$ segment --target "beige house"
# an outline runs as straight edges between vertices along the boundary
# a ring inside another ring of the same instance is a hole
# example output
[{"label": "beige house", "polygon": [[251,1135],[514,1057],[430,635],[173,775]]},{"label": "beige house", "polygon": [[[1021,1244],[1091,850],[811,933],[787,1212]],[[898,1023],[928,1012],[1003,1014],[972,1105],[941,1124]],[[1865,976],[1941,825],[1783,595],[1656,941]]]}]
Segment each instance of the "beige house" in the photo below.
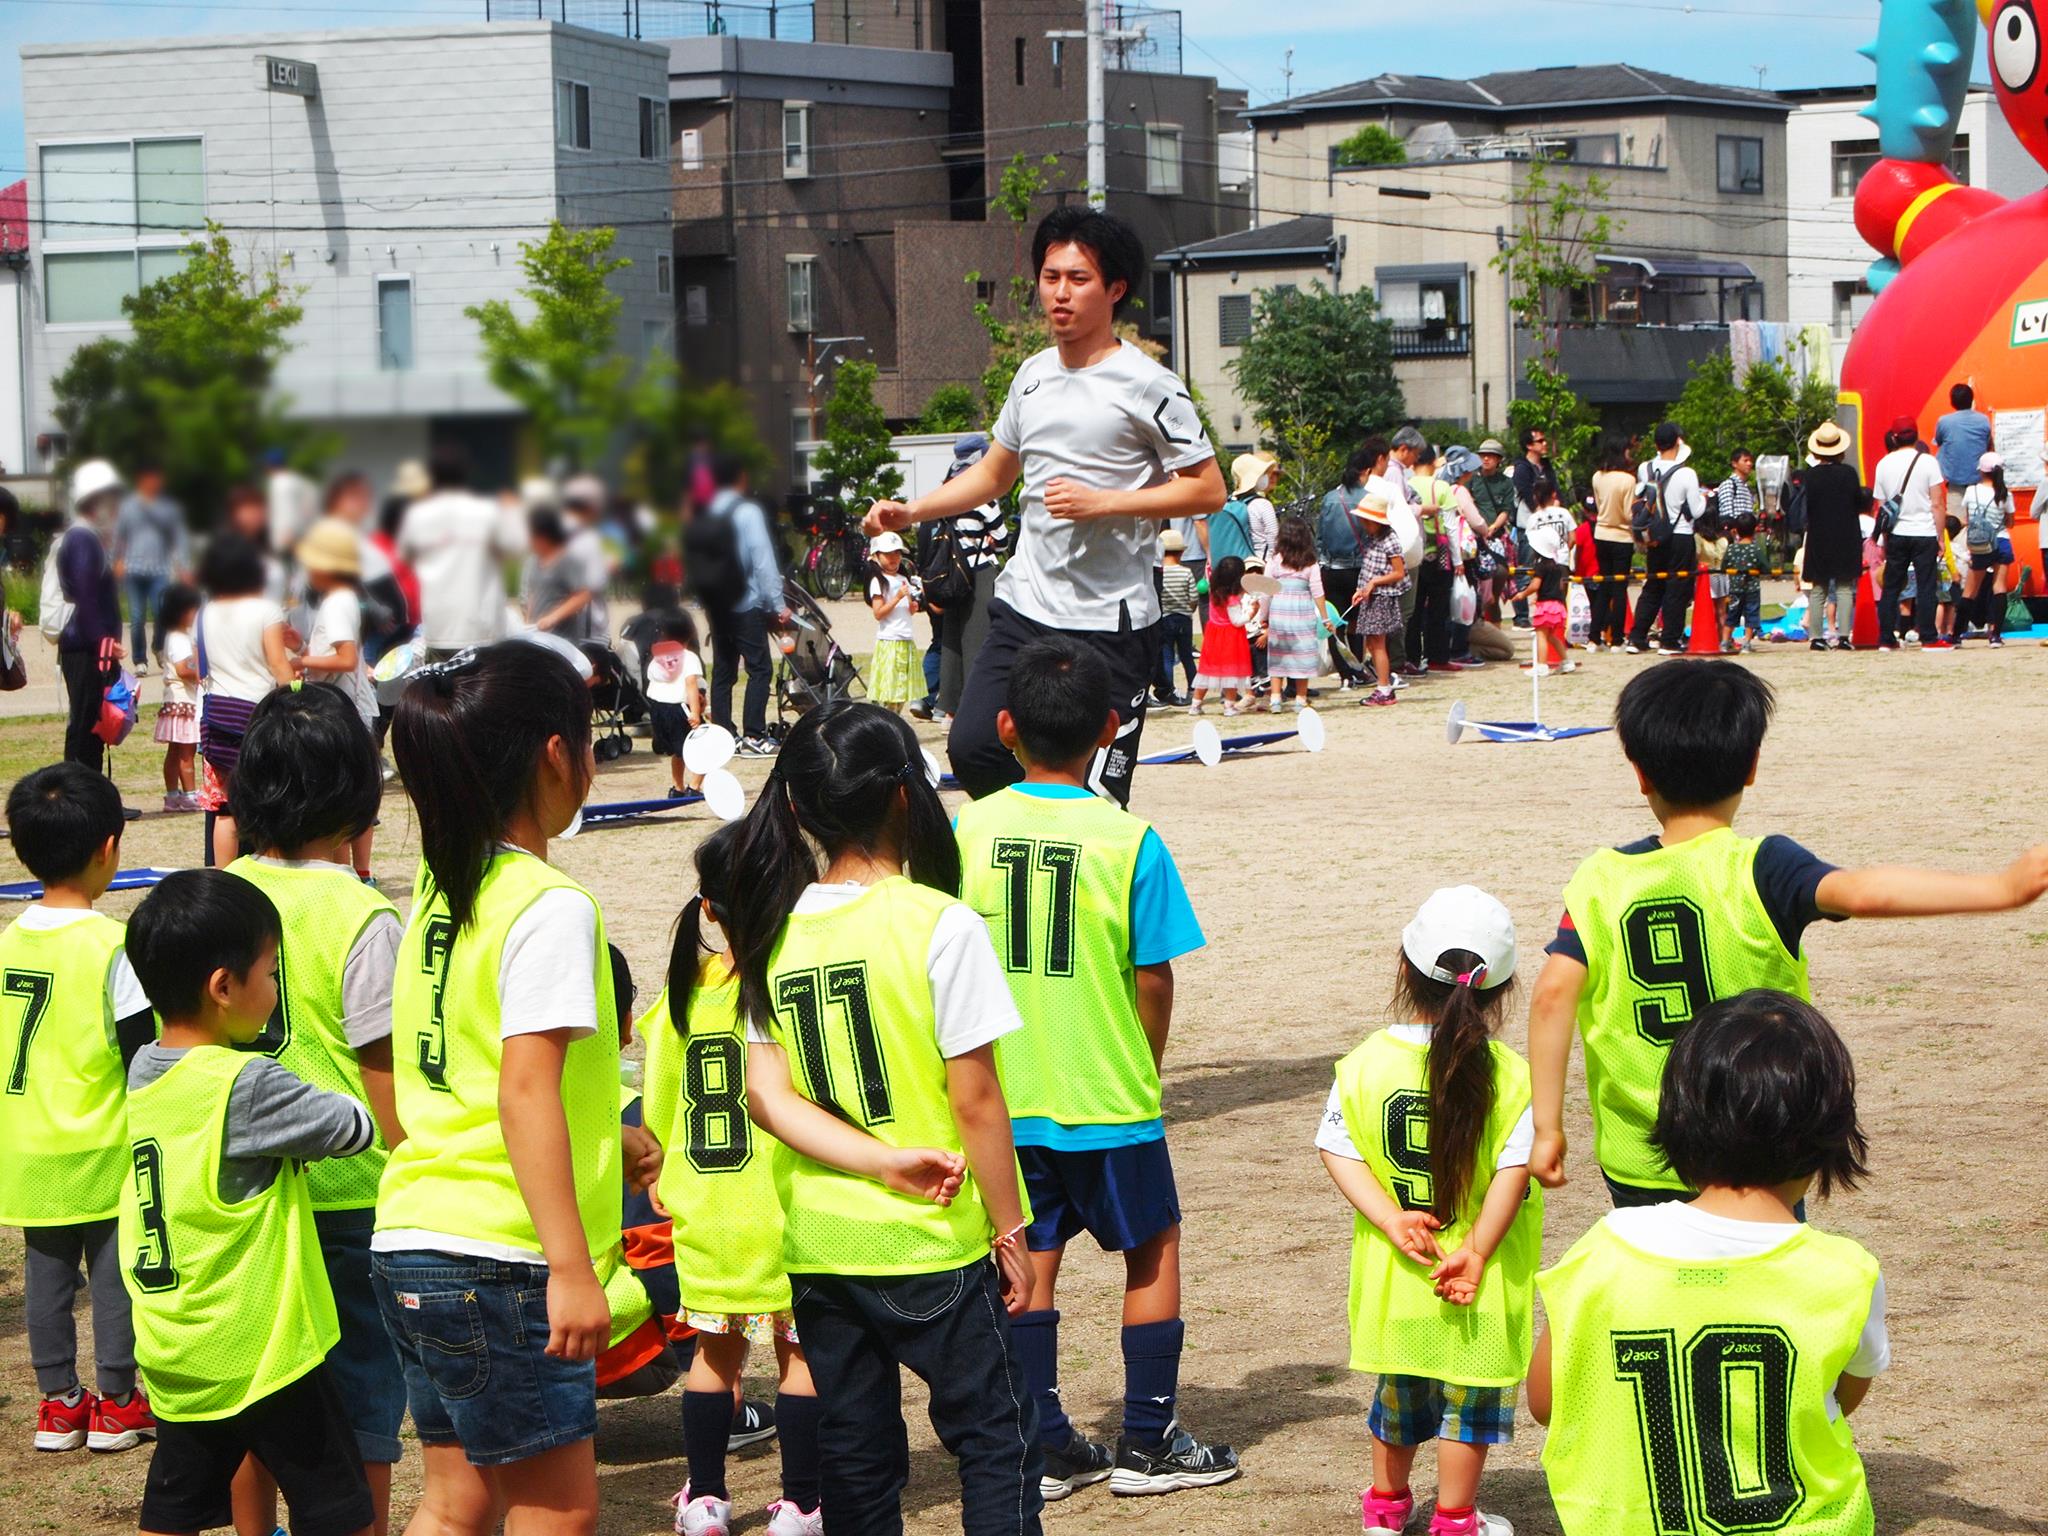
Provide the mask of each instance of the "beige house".
[{"label": "beige house", "polygon": [[[1771,93],[1697,83],[1621,64],[1507,72],[1463,80],[1391,75],[1252,109],[1254,228],[1165,253],[1159,260],[1174,275],[1177,367],[1204,394],[1219,432],[1232,444],[1254,442],[1258,432],[1226,369],[1249,333],[1259,291],[1287,284],[1370,289],[1392,323],[1396,364],[1411,417],[1502,426],[1533,341],[1512,323],[1505,277],[1492,263],[1526,206],[1537,161],[1551,182],[1601,178],[1617,233],[1597,251],[1600,280],[1571,298],[1559,341],[1567,373],[1618,430],[1644,424],[1682,389],[1692,363],[1727,344],[1728,321],[1782,319],[1787,312],[1786,102]],[[1401,164],[1350,165],[1339,146],[1370,123],[1400,138],[1408,156]]]}]

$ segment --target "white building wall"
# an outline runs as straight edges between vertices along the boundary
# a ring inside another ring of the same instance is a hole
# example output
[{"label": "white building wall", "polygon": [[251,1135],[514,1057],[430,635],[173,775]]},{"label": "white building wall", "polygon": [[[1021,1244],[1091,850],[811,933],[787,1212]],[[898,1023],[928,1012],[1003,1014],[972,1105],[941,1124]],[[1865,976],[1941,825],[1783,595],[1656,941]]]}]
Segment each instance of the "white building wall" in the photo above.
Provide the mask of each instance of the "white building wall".
[{"label": "white building wall", "polygon": [[[550,219],[623,224],[665,216],[667,159],[639,160],[637,96],[666,97],[667,49],[541,22],[23,47],[31,228],[42,230],[40,146],[50,141],[195,135],[204,140],[205,208],[251,265],[279,267],[305,311],[278,379],[300,416],[380,424],[439,415],[503,414],[511,405],[486,380],[468,305],[513,297],[522,282],[518,242],[543,235]],[[659,319],[671,301],[656,297],[655,248],[667,249],[665,226],[621,228],[621,247],[636,263],[612,281],[624,300],[620,345],[638,355],[643,321]],[[49,422],[49,382],[79,346],[122,325],[47,326],[40,279],[47,241],[36,240],[31,413],[37,423]],[[411,370],[378,367],[378,277],[411,278],[414,354]],[[591,86],[592,145],[587,152],[556,149],[554,85],[558,63]],[[266,55],[315,63],[320,75],[316,100],[264,89],[258,60]],[[365,442],[409,440],[413,433],[365,425]]]},{"label": "white building wall", "polygon": [[28,463],[29,441],[25,419],[26,340],[23,323],[26,274],[13,268],[0,266],[0,472],[17,475],[39,467]]},{"label": "white building wall", "polygon": [[[1877,253],[1863,242],[1853,223],[1853,196],[1835,196],[1833,182],[1835,145],[1876,140],[1877,124],[1857,114],[1872,98],[1868,95],[1801,103],[1787,121],[1786,211],[1788,232],[1790,322],[1796,326],[1819,324],[1833,331],[1837,375],[1854,327],[1838,320],[1836,285],[1860,284]],[[2044,186],[2044,173],[2012,133],[1991,90],[1980,88],[1970,91],[1958,120],[1958,132],[1969,140],[1969,185],[1991,189],[2009,198],[2028,195]],[[1871,300],[1852,298],[1852,316],[1858,320]]]}]

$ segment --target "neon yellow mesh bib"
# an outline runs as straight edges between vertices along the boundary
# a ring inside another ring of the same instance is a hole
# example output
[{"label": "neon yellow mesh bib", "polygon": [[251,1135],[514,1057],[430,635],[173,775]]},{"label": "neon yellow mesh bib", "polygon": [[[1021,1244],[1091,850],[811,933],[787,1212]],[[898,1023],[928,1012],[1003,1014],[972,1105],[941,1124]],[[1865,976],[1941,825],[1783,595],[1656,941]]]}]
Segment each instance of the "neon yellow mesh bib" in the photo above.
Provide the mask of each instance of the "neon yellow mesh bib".
[{"label": "neon yellow mesh bib", "polygon": [[[458,930],[423,866],[398,959],[393,1005],[396,1106],[408,1139],[389,1155],[377,1202],[378,1229],[419,1229],[536,1252],[540,1242],[513,1173],[497,1111],[501,1048],[498,979],[503,946],[519,916],[547,890],[583,888],[543,861],[523,853],[499,852],[486,873],[470,926]],[[596,1031],[567,1046],[562,1085],[578,1204],[593,1260],[619,1241],[622,1198],[617,1025],[610,959],[600,911],[595,942]]]},{"label": "neon yellow mesh bib", "polygon": [[321,1254],[303,1166],[284,1159],[271,1186],[245,1202],[229,1205],[220,1196],[221,1155],[230,1094],[237,1076],[256,1058],[221,1046],[194,1047],[160,1077],[127,1097],[132,1170],[120,1206],[118,1241],[131,1302],[138,1362],[154,1413],[166,1420],[225,1419],[319,1366],[339,1337],[337,1317]]},{"label": "neon yellow mesh bib", "polygon": [[1098,797],[1045,797],[1009,789],[962,807],[956,825],[963,865],[963,899],[984,917],[1026,1027],[998,1040],[995,1054],[1012,1117],[1042,1117],[1067,1126],[1128,1124],[1160,1118],[1160,1078],[1137,1012],[1130,914],[1132,883],[1148,824]]},{"label": "neon yellow mesh bib", "polygon": [[1782,991],[1804,999],[1810,997],[1805,956],[1788,954],[1756,890],[1752,869],[1760,842],[1720,829],[1670,847],[1633,855],[1605,849],[1584,860],[1566,887],[1565,902],[1585,950],[1589,974],[1578,1007],[1599,1164],[1614,1180],[1645,1187],[1684,1188],[1650,1143],[1668,1047],[1705,1004],[1758,987]]},{"label": "neon yellow mesh bib", "polygon": [[[1483,1272],[1478,1294],[1472,1305],[1454,1305],[1437,1298],[1426,1266],[1409,1259],[1361,1214],[1355,1214],[1349,1295],[1351,1366],[1355,1370],[1418,1376],[1472,1386],[1511,1386],[1524,1379],[1532,1352],[1533,1282],[1541,1257],[1543,1202],[1540,1188],[1532,1184],[1521,1210]],[[1430,1209],[1428,1049],[1380,1030],[1336,1064],[1336,1079],[1347,1129],[1374,1176],[1404,1209]],[[1446,1254],[1460,1246],[1479,1212],[1503,1148],[1531,1099],[1528,1065],[1508,1047],[1491,1043],[1495,1104],[1481,1138],[1472,1181],[1458,1219],[1437,1235]]]},{"label": "neon yellow mesh bib", "polygon": [[687,1038],[673,1027],[666,988],[636,1028],[647,1044],[642,1109],[644,1123],[662,1142],[666,1152],[657,1191],[673,1218],[675,1270],[685,1310],[732,1314],[787,1311],[792,1294],[783,1261],[783,1207],[776,1177],[781,1144],[749,1122],[745,1075],[746,1043],[737,1008],[738,981],[716,956],[705,961],[690,1003]]},{"label": "neon yellow mesh bib", "polygon": [[118,1209],[128,1158],[124,1111],[125,1077],[115,1036],[108,977],[124,942],[124,926],[111,918],[96,913],[54,929],[34,930],[15,922],[0,937],[0,1096],[0,1226],[66,1225],[111,1218]]},{"label": "neon yellow mesh bib", "polygon": [[[281,868],[246,856],[231,863],[227,870],[263,890],[280,914],[283,936],[278,959],[279,1003],[264,1031],[248,1048],[273,1057],[316,1088],[349,1095],[369,1107],[356,1054],[344,1035],[343,979],[348,956],[370,922],[381,913],[397,914],[395,906],[349,871],[337,869]],[[320,1161],[308,1167],[308,1180],[315,1210],[374,1207],[388,1151],[379,1132],[371,1149],[356,1157]]]},{"label": "neon yellow mesh bib", "polygon": [[[827,912],[791,916],[769,964],[770,999],[777,1012],[771,1033],[789,1056],[792,1081],[800,1093],[890,1145],[962,1150],[947,1091],[946,1063],[939,1050],[927,965],[932,934],[951,897],[896,876]],[[882,1184],[839,1171],[785,1149],[790,1160],[783,1254],[787,1271],[870,1275],[926,1273],[962,1267],[987,1255],[990,1246],[989,1218],[971,1175],[950,1207],[894,1192]]]},{"label": "neon yellow mesh bib", "polygon": [[1802,1226],[1788,1243],[1764,1255],[1703,1263],[1662,1258],[1631,1247],[1602,1222],[1538,1279],[1552,1340],[1553,1412],[1543,1459],[1554,1503],[1568,1536],[1727,1536],[1751,1532],[1786,1532],[1806,1536],[1870,1536],[1875,1517],[1847,1418],[1829,1419],[1827,1401],[1866,1322],[1878,1264],[1854,1241]]}]

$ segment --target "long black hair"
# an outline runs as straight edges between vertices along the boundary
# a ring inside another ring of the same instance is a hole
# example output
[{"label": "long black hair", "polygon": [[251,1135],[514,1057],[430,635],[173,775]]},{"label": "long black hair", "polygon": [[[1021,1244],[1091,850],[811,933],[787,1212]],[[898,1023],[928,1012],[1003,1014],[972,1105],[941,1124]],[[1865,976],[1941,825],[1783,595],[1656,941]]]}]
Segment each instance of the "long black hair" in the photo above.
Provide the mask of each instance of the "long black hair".
[{"label": "long black hair", "polygon": [[928,780],[921,748],[908,722],[872,703],[833,702],[810,711],[789,731],[767,782],[744,821],[733,860],[748,876],[732,890],[726,931],[738,962],[741,1012],[747,1019],[765,1028],[774,1016],[767,976],[769,959],[801,894],[818,876],[820,865],[805,836],[815,840],[829,859],[843,851],[873,849],[893,834],[914,881],[952,895],[960,889],[958,845],[937,790]]},{"label": "long black hair", "polygon": [[469,652],[419,673],[400,699],[390,733],[394,756],[415,809],[423,857],[435,889],[445,898],[458,927],[470,922],[485,870],[509,821],[526,803],[549,739],[561,736],[572,762],[581,769],[590,740],[592,707],[589,689],[569,661],[547,647],[512,639]]},{"label": "long black hair", "polygon": [[702,941],[701,920],[707,914],[725,930],[729,921],[733,877],[742,824],[735,822],[722,825],[696,847],[694,858],[698,889],[680,912],[673,932],[667,975],[670,1022],[679,1035],[688,1036],[688,1011],[700,969],[699,954],[710,947]]},{"label": "long black hair", "polygon": [[1396,983],[1396,1005],[1432,1026],[1428,1058],[1431,1213],[1446,1227],[1459,1218],[1478,1179],[1477,1165],[1486,1125],[1494,1106],[1494,1077],[1489,1043],[1513,982],[1482,989],[1483,965],[1477,953],[1450,949],[1437,958],[1438,968],[1468,979],[1446,983],[1431,976],[1402,952]]}]

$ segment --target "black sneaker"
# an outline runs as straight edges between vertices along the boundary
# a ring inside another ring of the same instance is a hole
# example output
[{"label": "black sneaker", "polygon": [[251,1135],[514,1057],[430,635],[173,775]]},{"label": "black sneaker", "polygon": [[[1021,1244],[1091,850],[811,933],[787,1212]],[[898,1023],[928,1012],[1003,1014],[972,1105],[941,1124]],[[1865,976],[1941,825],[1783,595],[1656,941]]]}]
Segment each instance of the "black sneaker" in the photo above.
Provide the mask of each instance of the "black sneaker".
[{"label": "black sneaker", "polygon": [[1115,1467],[1109,1480],[1112,1493],[1121,1496],[1155,1495],[1219,1484],[1237,1478],[1240,1470],[1236,1452],[1228,1445],[1203,1445],[1175,1422],[1170,1423],[1160,1444],[1143,1446],[1120,1436]]},{"label": "black sneaker", "polygon": [[779,749],[778,745],[773,739],[763,736],[742,738],[737,745],[735,755],[739,757],[756,758],[773,757]]},{"label": "black sneaker", "polygon": [[735,1415],[728,1441],[728,1452],[734,1452],[770,1439],[776,1435],[777,1429],[773,1407],[769,1403],[751,1399],[744,1399]]},{"label": "black sneaker", "polygon": [[1809,650],[1816,652],[1823,652],[1829,649],[1828,641],[1820,637],[1815,637],[1810,641]]},{"label": "black sneaker", "polygon": [[913,718],[924,721],[929,721],[933,718],[935,707],[933,701],[928,698],[910,703],[907,707],[907,713]]},{"label": "black sneaker", "polygon": [[1089,1440],[1075,1431],[1064,1448],[1043,1447],[1043,1469],[1040,1481],[1041,1498],[1048,1503],[1063,1499],[1082,1488],[1110,1478],[1115,1459],[1109,1447]]}]

